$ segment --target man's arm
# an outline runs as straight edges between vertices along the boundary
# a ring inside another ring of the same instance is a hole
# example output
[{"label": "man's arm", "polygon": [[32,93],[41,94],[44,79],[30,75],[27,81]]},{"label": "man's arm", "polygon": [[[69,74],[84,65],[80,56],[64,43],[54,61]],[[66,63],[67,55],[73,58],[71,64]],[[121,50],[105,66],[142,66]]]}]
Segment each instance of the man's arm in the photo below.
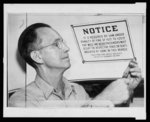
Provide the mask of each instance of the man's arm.
[{"label": "man's arm", "polygon": [[137,62],[135,61],[131,61],[129,64],[129,65],[125,71],[123,75],[123,78],[119,79],[115,81],[114,81],[110,84],[98,95],[93,99],[96,100],[110,100],[114,105],[123,103],[127,101],[130,97],[130,96],[133,91],[138,85],[142,79],[141,70],[138,66]]}]

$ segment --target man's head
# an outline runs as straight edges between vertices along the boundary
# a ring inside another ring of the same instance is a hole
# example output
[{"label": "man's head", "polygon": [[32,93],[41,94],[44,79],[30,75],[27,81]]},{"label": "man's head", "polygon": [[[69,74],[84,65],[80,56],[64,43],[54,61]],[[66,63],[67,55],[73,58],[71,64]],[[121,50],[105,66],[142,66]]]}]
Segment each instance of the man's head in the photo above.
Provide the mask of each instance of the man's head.
[{"label": "man's head", "polygon": [[35,68],[37,68],[38,65],[42,65],[43,64],[48,67],[55,68],[66,68],[70,67],[70,65],[68,53],[69,49],[65,44],[63,41],[62,37],[53,29],[48,25],[43,23],[36,23],[26,28],[21,35],[19,39],[18,47],[20,55],[23,57],[26,62]]}]

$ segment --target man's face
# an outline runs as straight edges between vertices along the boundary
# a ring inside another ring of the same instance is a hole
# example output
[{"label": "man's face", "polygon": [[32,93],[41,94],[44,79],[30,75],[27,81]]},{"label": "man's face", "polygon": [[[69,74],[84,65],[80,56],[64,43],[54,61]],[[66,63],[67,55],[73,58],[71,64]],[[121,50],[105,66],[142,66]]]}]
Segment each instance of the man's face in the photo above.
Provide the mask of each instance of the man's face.
[{"label": "man's face", "polygon": [[40,28],[36,30],[37,34],[37,38],[39,42],[40,42],[38,46],[40,54],[42,58],[45,65],[46,66],[52,68],[61,68],[66,69],[70,67],[70,61],[68,53],[69,49],[63,41],[62,37],[54,30],[52,28],[44,27],[42,28]]}]

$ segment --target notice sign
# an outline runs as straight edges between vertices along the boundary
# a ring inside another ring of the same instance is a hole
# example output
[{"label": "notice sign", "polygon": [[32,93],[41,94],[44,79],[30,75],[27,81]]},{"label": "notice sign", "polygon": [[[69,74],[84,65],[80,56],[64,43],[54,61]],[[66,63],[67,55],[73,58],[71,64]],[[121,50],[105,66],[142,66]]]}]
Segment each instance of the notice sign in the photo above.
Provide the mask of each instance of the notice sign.
[{"label": "notice sign", "polygon": [[83,62],[90,61],[100,61],[119,60],[126,60],[133,59],[134,57],[134,53],[132,47],[130,36],[128,28],[127,21],[126,20],[122,20],[120,21],[116,21],[99,23],[82,25],[72,25],[73,30],[80,50]]}]

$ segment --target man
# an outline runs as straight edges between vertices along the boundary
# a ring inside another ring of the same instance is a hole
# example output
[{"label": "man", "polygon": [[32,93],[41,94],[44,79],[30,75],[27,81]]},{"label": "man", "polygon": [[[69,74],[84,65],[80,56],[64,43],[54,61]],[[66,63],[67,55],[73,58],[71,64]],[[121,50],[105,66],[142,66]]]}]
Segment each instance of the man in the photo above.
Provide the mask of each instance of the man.
[{"label": "man", "polygon": [[[139,83],[141,80],[141,71],[136,62],[135,61],[131,61],[125,72],[122,79],[119,79],[113,82],[102,91],[95,99],[91,100],[88,95],[85,91],[83,87],[79,85],[74,83],[70,83],[63,77],[63,73],[71,66],[68,53],[69,49],[58,32],[56,32],[53,28],[46,24],[42,23],[35,23],[24,30],[19,39],[18,48],[20,54],[26,62],[35,68],[37,74],[34,81],[29,84],[24,88],[22,88],[12,95],[9,101],[9,106],[18,107],[48,107],[63,106],[67,107],[72,106],[77,106],[81,107],[90,106],[101,106],[114,105],[119,104],[125,102],[130,98],[130,94]],[[105,101],[104,103],[100,101]],[[97,101],[99,102],[92,102]]]}]

